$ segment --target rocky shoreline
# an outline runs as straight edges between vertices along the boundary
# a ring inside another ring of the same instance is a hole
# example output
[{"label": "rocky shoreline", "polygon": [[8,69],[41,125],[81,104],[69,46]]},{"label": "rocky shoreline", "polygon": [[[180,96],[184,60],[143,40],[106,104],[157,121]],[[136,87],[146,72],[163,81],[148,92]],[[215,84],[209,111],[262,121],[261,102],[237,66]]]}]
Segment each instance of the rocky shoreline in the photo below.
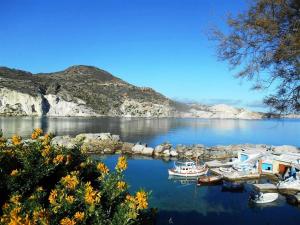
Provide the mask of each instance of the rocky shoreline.
[{"label": "rocky shoreline", "polygon": [[80,134],[74,137],[68,136],[57,136],[53,138],[51,143],[52,145],[70,148],[80,145],[83,151],[92,154],[124,154],[131,155],[148,156],[156,158],[171,159],[193,158],[212,159],[223,159],[236,157],[238,152],[243,149],[271,150],[271,151],[276,153],[289,152],[300,152],[299,147],[287,145],[279,146],[274,146],[262,144],[249,144],[227,145],[205,146],[201,144],[187,145],[180,145],[174,146],[169,143],[165,143],[152,147],[147,146],[147,144],[123,142],[118,135],[113,135],[109,133],[86,133],[84,134]]}]

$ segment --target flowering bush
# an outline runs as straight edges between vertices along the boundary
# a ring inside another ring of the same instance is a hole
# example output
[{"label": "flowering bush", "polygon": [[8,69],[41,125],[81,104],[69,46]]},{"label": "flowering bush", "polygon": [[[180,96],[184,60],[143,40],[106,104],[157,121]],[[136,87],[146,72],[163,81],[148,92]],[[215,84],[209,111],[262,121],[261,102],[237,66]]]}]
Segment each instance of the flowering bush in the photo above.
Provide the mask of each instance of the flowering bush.
[{"label": "flowering bush", "polygon": [[120,157],[114,171],[110,171],[104,163],[95,161],[90,158],[80,150],[80,146],[77,146],[73,149],[68,149],[61,147],[55,147],[50,144],[52,135],[43,135],[42,129],[35,129],[31,136],[31,140],[23,141],[21,137],[14,135],[11,140],[6,140],[0,132],[0,205],[2,206],[0,212],[0,224],[8,224],[12,225],[25,224],[56,224],[66,225],[85,224],[143,224],[148,221],[149,217],[148,204],[148,193],[142,190],[138,191],[135,195],[131,195],[128,191],[128,186],[124,179],[123,172],[127,167],[127,161],[125,157]]}]

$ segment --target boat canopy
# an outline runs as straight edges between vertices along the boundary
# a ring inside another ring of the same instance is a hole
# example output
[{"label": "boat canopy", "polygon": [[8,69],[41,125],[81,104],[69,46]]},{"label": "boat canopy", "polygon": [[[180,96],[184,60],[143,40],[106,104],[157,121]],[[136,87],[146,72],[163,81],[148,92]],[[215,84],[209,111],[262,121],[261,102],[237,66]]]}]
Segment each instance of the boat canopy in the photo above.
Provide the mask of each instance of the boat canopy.
[{"label": "boat canopy", "polygon": [[176,161],[175,164],[177,166],[194,166],[197,164],[195,162],[191,161]]}]

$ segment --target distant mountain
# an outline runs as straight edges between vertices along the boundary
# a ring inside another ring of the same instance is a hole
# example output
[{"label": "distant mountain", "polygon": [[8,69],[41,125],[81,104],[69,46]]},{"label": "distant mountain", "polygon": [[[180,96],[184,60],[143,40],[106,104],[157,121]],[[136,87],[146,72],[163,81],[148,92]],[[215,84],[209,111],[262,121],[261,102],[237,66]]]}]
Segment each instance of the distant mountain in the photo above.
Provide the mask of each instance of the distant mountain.
[{"label": "distant mountain", "polygon": [[83,65],[70,67],[63,71],[51,73],[45,73],[33,74],[29,72],[2,67],[0,67],[0,108],[0,113],[7,115],[39,115],[58,116],[99,116],[103,115],[114,116],[146,116],[163,117],[173,116],[176,111],[175,107],[181,105],[171,100],[149,88],[136,87],[122,80],[103,70],[90,66],[84,66]]},{"label": "distant mountain", "polygon": [[211,106],[192,104],[185,104],[174,101],[166,97],[150,88],[138,87],[130,84],[101,69],[90,66],[79,65],[77,66],[72,66],[62,71],[50,73],[43,73],[33,74],[29,72],[4,67],[0,67],[0,115],[57,116],[110,116],[133,117],[188,117],[211,118],[260,119],[266,115],[259,113],[251,112],[244,109],[239,109],[226,105],[222,105]]}]

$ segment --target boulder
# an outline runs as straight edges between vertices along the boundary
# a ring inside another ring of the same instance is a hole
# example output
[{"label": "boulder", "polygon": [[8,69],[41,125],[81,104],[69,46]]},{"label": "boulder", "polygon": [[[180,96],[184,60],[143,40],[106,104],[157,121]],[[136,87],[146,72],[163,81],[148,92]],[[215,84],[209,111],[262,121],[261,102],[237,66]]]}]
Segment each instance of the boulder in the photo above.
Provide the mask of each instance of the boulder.
[{"label": "boulder", "polygon": [[78,140],[83,140],[83,142],[86,142],[98,140],[109,140],[116,141],[116,142],[120,141],[120,139],[119,135],[112,135],[109,133],[82,133],[84,134],[80,134],[75,137]]},{"label": "boulder", "polygon": [[146,155],[152,155],[154,150],[154,149],[150,147],[146,147],[142,149],[141,154]]},{"label": "boulder", "polygon": [[81,142],[83,143],[87,143],[91,141],[93,141],[99,138],[99,134],[87,133],[82,133],[84,134],[80,134],[75,137],[76,140]]},{"label": "boulder", "polygon": [[177,151],[174,149],[173,149],[169,152],[171,157],[177,157],[178,155]]},{"label": "boulder", "polygon": [[177,153],[180,153],[178,154],[183,153],[186,151],[187,151],[188,147],[187,149],[187,146],[183,145],[177,145],[176,148]]},{"label": "boulder", "polygon": [[144,145],[137,144],[133,146],[132,151],[133,154],[141,154],[143,150],[145,147]]},{"label": "boulder", "polygon": [[105,148],[103,151],[104,154],[113,154],[115,151],[114,150],[109,148]]},{"label": "boulder", "polygon": [[154,151],[154,155],[160,155],[164,150],[164,146],[163,145],[159,145],[155,147]]},{"label": "boulder", "polygon": [[162,152],[163,156],[167,157],[170,156],[170,150],[167,149]]},{"label": "boulder", "polygon": [[132,143],[127,142],[123,142],[121,149],[122,152],[127,153],[132,153],[132,149],[134,146],[134,144]]},{"label": "boulder", "polygon": [[99,139],[102,140],[112,140],[112,137],[110,133],[100,133],[99,135]]},{"label": "boulder", "polygon": [[119,142],[120,140],[120,136],[118,135],[112,135],[111,137],[113,141],[115,141]]},{"label": "boulder", "polygon": [[194,151],[192,150],[188,150],[184,152],[184,156],[188,157],[192,157],[194,155]]},{"label": "boulder", "polygon": [[69,136],[58,136],[54,137],[51,141],[51,145],[63,147],[68,148],[73,148],[78,144],[76,140]]}]

